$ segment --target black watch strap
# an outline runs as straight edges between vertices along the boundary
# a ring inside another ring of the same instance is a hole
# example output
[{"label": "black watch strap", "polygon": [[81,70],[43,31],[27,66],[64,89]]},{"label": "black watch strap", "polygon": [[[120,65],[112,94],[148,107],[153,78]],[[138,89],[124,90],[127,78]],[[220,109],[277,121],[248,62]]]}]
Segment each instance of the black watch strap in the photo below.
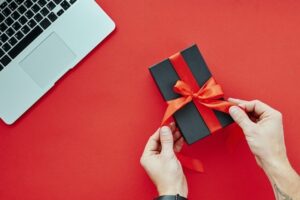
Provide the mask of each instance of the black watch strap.
[{"label": "black watch strap", "polygon": [[155,200],[186,200],[188,199],[181,196],[178,194],[176,195],[166,195],[160,196],[154,199]]}]

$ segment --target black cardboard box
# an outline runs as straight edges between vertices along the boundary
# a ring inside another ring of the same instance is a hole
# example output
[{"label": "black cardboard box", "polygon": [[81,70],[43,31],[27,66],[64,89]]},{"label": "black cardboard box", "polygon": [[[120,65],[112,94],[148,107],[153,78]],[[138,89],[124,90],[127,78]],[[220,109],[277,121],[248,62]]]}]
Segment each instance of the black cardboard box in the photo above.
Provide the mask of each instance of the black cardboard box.
[{"label": "black cardboard box", "polygon": [[[211,133],[198,110],[195,105],[194,102],[190,102],[182,108],[176,112],[173,116],[176,123],[183,136],[188,144],[191,144],[211,134]],[[156,83],[165,101],[167,101],[181,97],[181,96],[173,91],[173,87],[177,81],[180,79],[177,73],[174,69],[170,60],[171,59],[167,59],[149,68],[150,72]],[[212,75],[207,66],[203,58],[198,49],[197,45],[194,45],[180,52],[185,61],[186,62],[196,81],[200,87],[209,79]],[[221,125],[221,129],[233,122],[232,118],[227,114],[219,111],[213,110],[213,111]]]}]

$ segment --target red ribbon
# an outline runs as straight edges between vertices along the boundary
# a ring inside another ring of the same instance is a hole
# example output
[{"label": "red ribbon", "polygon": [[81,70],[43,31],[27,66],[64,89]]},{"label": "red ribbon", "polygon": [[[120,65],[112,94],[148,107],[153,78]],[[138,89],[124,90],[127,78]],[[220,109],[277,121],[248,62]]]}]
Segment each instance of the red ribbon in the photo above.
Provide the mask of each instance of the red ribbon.
[{"label": "red ribbon", "polygon": [[[188,84],[183,81],[178,80],[173,88],[175,92],[183,96],[176,99],[168,101],[168,106],[162,121],[162,125],[177,111],[183,107],[187,104],[192,101],[199,106],[204,106],[211,109],[217,110],[223,112],[228,113],[229,109],[233,104],[226,101],[220,100],[224,94],[222,90],[220,85],[216,83],[214,78],[211,77],[197,92],[194,92]],[[212,130],[219,129],[221,125],[218,123],[211,123],[211,121],[205,121],[211,131]]]},{"label": "red ribbon", "polygon": [[[224,94],[220,85],[216,83],[215,79],[212,77],[200,88],[191,71],[184,59],[180,53],[177,53],[169,58],[174,68],[181,80],[177,81],[173,88],[175,92],[182,96],[178,98],[173,100],[168,101],[168,106],[163,119],[161,125],[164,125],[171,118],[174,113],[183,107],[187,104],[193,101],[197,109],[201,115],[203,119],[211,133],[214,132],[222,127],[219,121],[212,110],[216,110],[227,113],[229,112],[229,108],[235,104],[222,100]],[[188,157],[178,153],[178,158],[181,162],[184,167],[200,172],[203,172],[203,165],[199,160]]]}]

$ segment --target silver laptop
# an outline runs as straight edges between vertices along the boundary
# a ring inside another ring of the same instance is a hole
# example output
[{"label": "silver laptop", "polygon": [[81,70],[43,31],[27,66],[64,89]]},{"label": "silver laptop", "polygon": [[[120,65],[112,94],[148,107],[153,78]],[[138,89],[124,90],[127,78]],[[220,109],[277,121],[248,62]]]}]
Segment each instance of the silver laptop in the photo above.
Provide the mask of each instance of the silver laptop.
[{"label": "silver laptop", "polygon": [[115,24],[98,5],[94,0],[0,0],[0,117],[6,124],[12,124],[41,97],[69,70],[72,68],[92,50],[99,43],[114,30]]}]

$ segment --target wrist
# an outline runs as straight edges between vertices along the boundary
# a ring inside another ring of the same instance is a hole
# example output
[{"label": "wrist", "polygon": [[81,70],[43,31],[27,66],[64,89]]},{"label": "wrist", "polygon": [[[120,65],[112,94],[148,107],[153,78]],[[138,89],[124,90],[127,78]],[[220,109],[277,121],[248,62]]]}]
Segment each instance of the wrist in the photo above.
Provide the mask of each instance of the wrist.
[{"label": "wrist", "polygon": [[278,158],[274,159],[262,160],[262,167],[265,172],[269,175],[275,174],[283,170],[290,170],[288,169],[292,167],[291,166],[287,157],[285,156],[279,159]]},{"label": "wrist", "polygon": [[299,190],[300,186],[300,178],[296,171],[294,170],[289,161],[287,157],[285,158],[287,159],[280,161],[282,162],[274,162],[271,164],[267,165],[264,169],[265,172],[269,180],[273,187],[274,191],[277,194],[281,192],[285,192],[283,193],[290,196],[299,196],[300,194]]},{"label": "wrist", "polygon": [[165,195],[159,196],[153,200],[186,200],[188,199],[184,197],[179,195],[179,194],[175,195]]},{"label": "wrist", "polygon": [[185,198],[187,198],[188,194],[187,190],[182,188],[179,189],[175,188],[170,188],[166,189],[160,190],[158,188],[158,192],[159,196],[170,195],[175,195],[179,194],[181,196]]},{"label": "wrist", "polygon": [[177,183],[171,184],[167,186],[158,186],[157,188],[159,196],[168,195],[175,195],[179,194],[181,196],[185,198],[187,198],[188,194],[188,189],[186,181],[180,181],[180,183]]},{"label": "wrist", "polygon": [[263,165],[263,169],[271,181],[276,183],[278,179],[281,179],[281,176],[293,173],[294,171],[287,157],[283,157],[282,159],[276,159],[267,161],[269,162],[264,162]]},{"label": "wrist", "polygon": [[174,195],[174,196],[179,194],[181,196],[185,198],[187,198],[188,194],[188,192],[184,190],[169,189],[169,190],[162,191],[158,191],[158,195],[161,196],[170,195]]}]

